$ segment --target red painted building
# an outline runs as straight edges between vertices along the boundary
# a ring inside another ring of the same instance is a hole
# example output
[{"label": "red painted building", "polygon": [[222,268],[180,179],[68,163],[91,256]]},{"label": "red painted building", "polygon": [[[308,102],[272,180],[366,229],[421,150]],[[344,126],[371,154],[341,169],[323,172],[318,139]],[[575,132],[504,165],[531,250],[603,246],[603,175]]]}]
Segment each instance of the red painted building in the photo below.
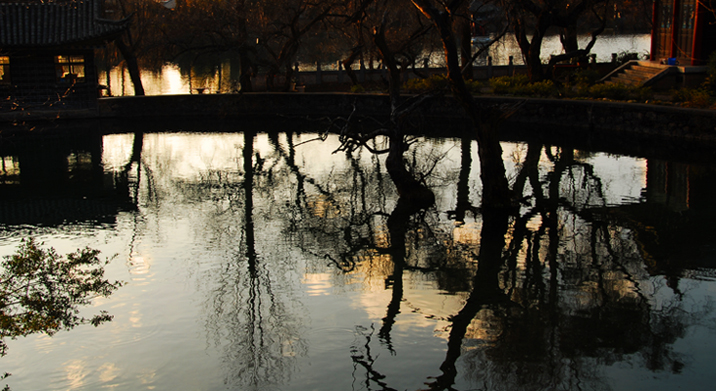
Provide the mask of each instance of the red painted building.
[{"label": "red painted building", "polygon": [[652,35],[651,61],[673,58],[682,66],[696,66],[705,65],[710,54],[716,51],[716,0],[654,0]]}]

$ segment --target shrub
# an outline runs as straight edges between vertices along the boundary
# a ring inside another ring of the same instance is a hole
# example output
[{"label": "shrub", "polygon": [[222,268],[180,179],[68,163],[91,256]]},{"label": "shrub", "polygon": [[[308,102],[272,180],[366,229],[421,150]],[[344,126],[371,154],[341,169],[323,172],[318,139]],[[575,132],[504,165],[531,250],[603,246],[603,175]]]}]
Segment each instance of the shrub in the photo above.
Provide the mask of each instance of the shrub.
[{"label": "shrub", "polygon": [[589,87],[597,83],[600,78],[600,74],[596,71],[592,69],[578,69],[574,71],[570,76],[569,85],[580,87],[581,86],[585,86]]},{"label": "shrub", "polygon": [[490,86],[495,94],[511,94],[515,92],[515,87],[524,85],[528,83],[528,79],[527,75],[518,74],[520,75],[498,77],[490,79]]},{"label": "shrub", "polygon": [[103,311],[89,319],[78,316],[78,308],[91,303],[92,299],[98,296],[108,297],[123,284],[119,282],[111,282],[103,278],[105,265],[109,262],[98,259],[99,251],[87,248],[79,250],[64,257],[59,256],[54,249],[44,249],[32,239],[23,242],[15,255],[7,256],[0,264],[0,356],[4,355],[6,349],[5,338],[14,338],[40,332],[51,335],[61,330],[67,330],[81,324],[88,323],[95,325],[111,320],[112,316]]},{"label": "shrub", "polygon": [[709,58],[707,65],[708,69],[707,70],[707,75],[703,85],[704,90],[713,96],[716,96],[716,52],[712,52]]},{"label": "shrub", "polygon": [[[15,255],[5,257],[0,263],[0,357],[6,355],[7,349],[6,340],[38,333],[52,335],[61,330],[69,330],[79,325],[88,323],[97,326],[113,318],[104,310],[88,319],[79,315],[79,308],[90,304],[96,296],[108,297],[123,284],[117,281],[112,282],[104,279],[104,267],[110,260],[103,261],[99,259],[99,251],[88,248],[78,250],[63,257],[57,254],[53,248],[45,249],[31,239],[23,241]],[[6,378],[10,374],[5,373],[0,379]]]},{"label": "shrub", "polygon": [[351,86],[350,91],[352,93],[363,93],[365,92],[365,88],[361,85],[360,84],[356,84]]},{"label": "shrub", "polygon": [[681,88],[681,89],[671,91],[671,98],[673,102],[681,103],[683,107],[699,108],[711,108],[714,104],[714,98],[704,89],[695,89]]},{"label": "shrub", "polygon": [[559,92],[557,88],[554,83],[550,80],[545,80],[540,82],[526,84],[522,85],[518,85],[512,88],[514,95],[529,96],[543,97],[558,96]]},{"label": "shrub", "polygon": [[559,92],[555,84],[550,80],[546,80],[534,83],[529,83],[527,75],[517,75],[513,76],[504,76],[490,79],[490,83],[493,93],[498,94],[507,94],[523,96],[533,96],[542,97],[557,96]]},{"label": "shrub", "polygon": [[589,88],[588,93],[589,97],[596,98],[604,98],[614,100],[647,100],[653,95],[650,89],[637,86],[631,86],[620,83],[614,83],[610,84],[597,84]]},{"label": "shrub", "polygon": [[482,92],[482,88],[484,88],[484,84],[476,80],[466,80],[466,84],[469,91],[474,94],[477,94]]},{"label": "shrub", "polygon": [[447,78],[443,75],[433,75],[432,77],[421,79],[422,78],[410,79],[402,86],[406,91],[413,92],[422,92],[434,90],[440,90],[448,88],[448,82]]}]

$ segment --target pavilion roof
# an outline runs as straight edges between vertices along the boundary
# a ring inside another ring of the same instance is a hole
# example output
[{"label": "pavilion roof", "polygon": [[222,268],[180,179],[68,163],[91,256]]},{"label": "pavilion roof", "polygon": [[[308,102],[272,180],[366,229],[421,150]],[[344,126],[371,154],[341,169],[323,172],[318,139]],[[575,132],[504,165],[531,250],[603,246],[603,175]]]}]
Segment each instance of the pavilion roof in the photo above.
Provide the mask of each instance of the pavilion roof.
[{"label": "pavilion roof", "polygon": [[79,44],[93,44],[114,37],[127,27],[129,20],[125,19],[117,21],[99,18],[100,1],[96,0],[79,0],[77,1],[42,3],[37,2],[25,3],[0,3],[0,49],[27,47],[32,48]]}]

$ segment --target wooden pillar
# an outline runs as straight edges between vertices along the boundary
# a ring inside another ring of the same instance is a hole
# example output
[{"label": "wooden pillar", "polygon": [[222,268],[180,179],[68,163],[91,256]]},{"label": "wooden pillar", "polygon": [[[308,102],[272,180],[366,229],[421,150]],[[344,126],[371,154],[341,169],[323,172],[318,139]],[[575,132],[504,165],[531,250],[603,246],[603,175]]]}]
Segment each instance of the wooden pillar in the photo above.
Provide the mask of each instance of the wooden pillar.
[{"label": "wooden pillar", "polygon": [[707,12],[710,12],[701,1],[697,1],[695,10],[694,11],[694,23],[692,47],[691,64],[693,66],[700,65],[704,65],[708,60],[703,52],[703,43],[704,29],[707,18]]},{"label": "wooden pillar", "polygon": [[650,61],[658,61],[657,55],[658,45],[658,28],[661,22],[658,17],[659,13],[659,8],[661,0],[654,0],[652,7],[652,21],[651,34],[651,38]]},{"label": "wooden pillar", "polygon": [[675,58],[678,57],[678,46],[677,44],[680,21],[681,0],[673,0],[672,16],[671,31],[671,37],[670,42],[669,57]]}]

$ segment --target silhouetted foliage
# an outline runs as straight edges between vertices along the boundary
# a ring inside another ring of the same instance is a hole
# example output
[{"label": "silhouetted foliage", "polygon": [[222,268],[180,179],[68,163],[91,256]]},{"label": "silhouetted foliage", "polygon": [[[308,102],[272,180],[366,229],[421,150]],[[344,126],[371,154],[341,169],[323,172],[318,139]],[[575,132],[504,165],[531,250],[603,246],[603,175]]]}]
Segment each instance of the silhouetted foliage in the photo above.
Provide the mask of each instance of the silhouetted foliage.
[{"label": "silhouetted foliage", "polygon": [[0,355],[4,356],[7,352],[6,338],[12,339],[36,333],[52,335],[61,330],[69,330],[81,324],[90,324],[97,326],[113,318],[104,310],[88,319],[79,315],[79,307],[90,304],[96,296],[108,297],[121,286],[121,282],[104,280],[104,267],[110,260],[100,260],[98,250],[87,248],[79,250],[62,257],[53,249],[45,249],[33,239],[23,241],[16,254],[5,258],[0,265],[2,269],[0,275]]}]

